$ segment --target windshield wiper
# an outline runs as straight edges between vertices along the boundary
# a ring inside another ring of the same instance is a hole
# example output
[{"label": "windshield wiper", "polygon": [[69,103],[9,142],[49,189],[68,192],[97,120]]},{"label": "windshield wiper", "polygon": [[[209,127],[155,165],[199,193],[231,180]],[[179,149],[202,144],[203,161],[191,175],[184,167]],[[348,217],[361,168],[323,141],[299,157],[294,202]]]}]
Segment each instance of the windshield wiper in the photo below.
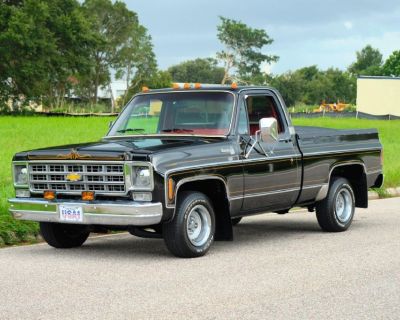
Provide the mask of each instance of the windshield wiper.
[{"label": "windshield wiper", "polygon": [[179,132],[177,133],[182,132],[191,132],[195,131],[190,129],[176,128],[173,128],[169,129],[163,129],[162,132]]},{"label": "windshield wiper", "polygon": [[142,128],[126,128],[128,129],[117,130],[118,133],[133,132],[142,132],[146,130]]}]

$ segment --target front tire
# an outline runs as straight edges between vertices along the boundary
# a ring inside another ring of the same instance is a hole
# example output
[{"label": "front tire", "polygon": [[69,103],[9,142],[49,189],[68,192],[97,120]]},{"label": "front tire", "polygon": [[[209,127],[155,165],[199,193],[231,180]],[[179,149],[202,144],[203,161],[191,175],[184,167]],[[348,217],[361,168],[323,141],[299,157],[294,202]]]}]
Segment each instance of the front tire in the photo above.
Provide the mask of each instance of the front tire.
[{"label": "front tire", "polygon": [[239,218],[235,218],[231,219],[232,226],[235,226],[239,224],[242,219],[242,217],[237,217]]},{"label": "front tire", "polygon": [[47,243],[51,246],[57,248],[69,248],[80,247],[87,239],[90,233],[86,226],[78,225],[57,223],[41,222],[40,225],[40,231],[42,236]]},{"label": "front tire", "polygon": [[340,177],[334,177],[330,185],[327,197],[316,204],[316,214],[319,225],[324,230],[330,232],[341,232],[347,230],[350,226],[354,217],[355,207],[355,198],[353,190],[348,180]]},{"label": "front tire", "polygon": [[178,257],[189,258],[197,257],[205,255],[213,242],[215,230],[215,216],[213,208],[210,201],[207,196],[199,192],[182,192],[179,196],[175,215],[173,220],[163,225],[163,236],[167,247],[171,253]]}]

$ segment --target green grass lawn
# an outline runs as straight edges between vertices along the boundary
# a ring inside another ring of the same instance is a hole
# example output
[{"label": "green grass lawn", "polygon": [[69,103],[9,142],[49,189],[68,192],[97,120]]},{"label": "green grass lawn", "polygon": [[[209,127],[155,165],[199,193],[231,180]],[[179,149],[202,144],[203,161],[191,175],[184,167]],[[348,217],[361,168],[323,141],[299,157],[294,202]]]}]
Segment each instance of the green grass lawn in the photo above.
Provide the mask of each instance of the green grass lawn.
[{"label": "green grass lawn", "polygon": [[[8,207],[7,198],[14,196],[11,174],[11,159],[16,152],[44,147],[73,143],[95,141],[104,136],[108,129],[108,124],[111,118],[42,117],[22,117],[0,116],[0,241],[0,245],[34,241],[38,232],[37,223],[20,222],[13,220],[8,213]],[[400,162],[395,160],[400,153],[400,145],[398,141],[400,134],[400,121],[379,121],[348,119],[319,119],[294,119],[295,125],[302,125],[323,126],[337,128],[378,128],[382,142],[385,148],[384,157],[385,187],[400,186]]]},{"label": "green grass lawn", "polygon": [[11,167],[11,159],[16,152],[44,147],[81,142],[95,141],[104,136],[108,129],[108,123],[113,118],[91,118],[59,117],[22,117],[0,116],[0,227],[0,245],[34,241],[38,231],[37,223],[33,223],[16,221],[9,216],[7,198],[14,196],[14,191],[12,186]]}]

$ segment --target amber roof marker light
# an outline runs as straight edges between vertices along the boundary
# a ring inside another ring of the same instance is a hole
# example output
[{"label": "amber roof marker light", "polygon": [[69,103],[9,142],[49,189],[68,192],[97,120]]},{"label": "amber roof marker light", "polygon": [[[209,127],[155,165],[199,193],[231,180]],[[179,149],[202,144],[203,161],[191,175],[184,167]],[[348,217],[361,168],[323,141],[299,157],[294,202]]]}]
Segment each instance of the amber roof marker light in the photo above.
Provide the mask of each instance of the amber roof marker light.
[{"label": "amber roof marker light", "polygon": [[202,87],[201,84],[202,83],[195,83],[194,86],[195,89],[200,89]]},{"label": "amber roof marker light", "polygon": [[142,88],[142,92],[148,92],[149,90],[149,88],[147,86],[143,86]]},{"label": "amber roof marker light", "polygon": [[173,89],[180,89],[180,87],[178,83],[173,83],[172,86]]},{"label": "amber roof marker light", "polygon": [[231,88],[235,90],[238,89],[238,84],[235,82],[234,81],[231,85]]},{"label": "amber roof marker light", "polygon": [[190,89],[191,87],[189,83],[185,83],[183,87],[185,88],[183,89]]}]

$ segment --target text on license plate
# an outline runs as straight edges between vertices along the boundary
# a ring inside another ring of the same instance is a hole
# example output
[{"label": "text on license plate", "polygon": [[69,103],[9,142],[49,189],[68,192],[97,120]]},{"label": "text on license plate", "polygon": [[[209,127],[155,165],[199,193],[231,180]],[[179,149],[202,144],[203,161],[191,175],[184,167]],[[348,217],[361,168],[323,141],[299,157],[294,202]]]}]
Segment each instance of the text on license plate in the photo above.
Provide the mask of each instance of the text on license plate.
[{"label": "text on license plate", "polygon": [[78,206],[73,206],[61,205],[59,206],[60,220],[64,221],[77,222],[82,222],[83,220],[83,212],[82,207]]}]

